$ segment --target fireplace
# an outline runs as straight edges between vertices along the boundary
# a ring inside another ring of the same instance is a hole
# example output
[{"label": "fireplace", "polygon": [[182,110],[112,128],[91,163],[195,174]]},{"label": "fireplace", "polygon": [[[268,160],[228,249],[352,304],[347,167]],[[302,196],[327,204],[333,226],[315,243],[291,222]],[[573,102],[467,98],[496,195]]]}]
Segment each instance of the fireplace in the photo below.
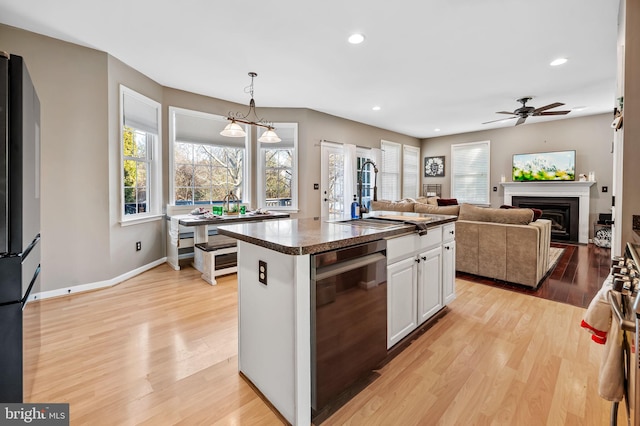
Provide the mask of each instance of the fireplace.
[{"label": "fireplace", "polygon": [[579,197],[548,197],[526,196],[512,196],[512,205],[524,208],[534,208],[542,210],[542,218],[547,219],[551,221],[551,237],[552,241],[576,243],[579,241]]},{"label": "fireplace", "polygon": [[[500,184],[504,189],[504,193],[503,204],[514,205],[512,198],[517,196],[524,197],[539,197],[555,199],[560,198],[574,197],[579,199],[578,216],[578,233],[577,242],[581,244],[587,244],[589,237],[590,195],[594,181],[540,181],[538,182],[504,182]],[[574,236],[573,239],[564,241],[576,241]]]}]

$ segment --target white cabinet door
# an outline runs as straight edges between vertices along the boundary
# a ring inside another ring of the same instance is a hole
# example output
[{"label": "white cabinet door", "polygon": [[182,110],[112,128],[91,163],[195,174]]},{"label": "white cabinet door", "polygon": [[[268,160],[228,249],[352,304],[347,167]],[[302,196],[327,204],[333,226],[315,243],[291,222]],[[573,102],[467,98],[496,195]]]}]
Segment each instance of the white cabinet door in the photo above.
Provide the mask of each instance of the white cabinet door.
[{"label": "white cabinet door", "polygon": [[445,307],[456,298],[455,289],[455,273],[456,245],[454,241],[443,244],[442,266],[443,264],[442,277],[443,282],[442,286],[444,294],[443,300]]},{"label": "white cabinet door", "polygon": [[442,308],[442,295],[441,284],[442,280],[441,269],[441,264],[442,248],[439,246],[430,250],[423,252],[418,255],[419,262],[418,267],[418,324],[421,324],[432,316]]},{"label": "white cabinet door", "polygon": [[389,348],[398,342],[417,327],[416,283],[417,271],[417,263],[415,257],[411,257],[388,266],[387,273],[387,311],[388,319],[387,324],[388,328],[387,333],[387,348]]}]

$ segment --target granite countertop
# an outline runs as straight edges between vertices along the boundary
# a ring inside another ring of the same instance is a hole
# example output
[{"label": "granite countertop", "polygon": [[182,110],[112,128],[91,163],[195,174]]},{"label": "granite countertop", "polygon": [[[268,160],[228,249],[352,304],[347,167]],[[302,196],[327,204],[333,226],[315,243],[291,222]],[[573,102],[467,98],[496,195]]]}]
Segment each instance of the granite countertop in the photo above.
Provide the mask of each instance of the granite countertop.
[{"label": "granite countertop", "polygon": [[[377,240],[411,233],[415,231],[415,225],[398,221],[392,222],[380,220],[386,224],[388,222],[388,226],[378,227],[369,227],[365,224],[360,225],[347,221],[330,221],[322,219],[284,219],[272,221],[232,224],[217,228],[219,233],[247,242],[283,253],[293,255],[313,254]],[[457,216],[377,211],[366,215],[365,218],[380,218],[385,216],[402,217],[409,221],[413,220],[426,222],[428,228],[455,221]]]},{"label": "granite countertop", "polygon": [[266,214],[253,214],[249,213],[245,214],[229,215],[218,216],[206,219],[201,216],[203,215],[195,215],[189,214],[172,216],[173,218],[177,218],[179,220],[179,224],[185,226],[194,226],[233,223],[257,221],[279,219],[288,218],[290,217],[289,213],[277,212],[270,212]]}]

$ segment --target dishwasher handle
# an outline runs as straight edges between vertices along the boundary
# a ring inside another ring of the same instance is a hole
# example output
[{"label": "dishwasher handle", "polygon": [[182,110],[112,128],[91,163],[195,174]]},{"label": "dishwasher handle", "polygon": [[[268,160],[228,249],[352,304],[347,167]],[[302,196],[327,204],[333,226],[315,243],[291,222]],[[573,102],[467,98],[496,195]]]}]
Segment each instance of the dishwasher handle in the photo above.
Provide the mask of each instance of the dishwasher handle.
[{"label": "dishwasher handle", "polygon": [[342,274],[378,262],[386,262],[386,256],[381,253],[376,253],[338,263],[315,269],[315,274],[311,277],[317,281],[322,280],[326,278]]}]

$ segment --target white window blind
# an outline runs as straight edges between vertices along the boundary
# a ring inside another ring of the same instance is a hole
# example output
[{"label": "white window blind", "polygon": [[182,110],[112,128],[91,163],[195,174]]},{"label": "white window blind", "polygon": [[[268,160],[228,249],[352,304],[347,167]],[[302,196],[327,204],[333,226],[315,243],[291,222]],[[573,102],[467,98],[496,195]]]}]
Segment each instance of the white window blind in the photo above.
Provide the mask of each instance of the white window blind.
[{"label": "white window blind", "polygon": [[490,204],[490,191],[489,174],[490,168],[490,141],[483,141],[474,143],[456,144],[451,146],[452,168],[451,189],[451,196],[457,199],[459,203],[483,204],[487,205]]},{"label": "white window blind", "polygon": [[403,146],[403,177],[402,192],[404,198],[417,198],[419,195],[419,163],[420,149],[412,146]]},{"label": "white window blind", "polygon": [[124,126],[132,128],[156,135],[159,133],[159,103],[130,90],[124,90],[123,101],[123,118]]},{"label": "white window blind", "polygon": [[387,200],[398,200],[400,197],[400,144],[382,140],[381,143],[382,156],[381,163],[381,190],[380,199]]}]

